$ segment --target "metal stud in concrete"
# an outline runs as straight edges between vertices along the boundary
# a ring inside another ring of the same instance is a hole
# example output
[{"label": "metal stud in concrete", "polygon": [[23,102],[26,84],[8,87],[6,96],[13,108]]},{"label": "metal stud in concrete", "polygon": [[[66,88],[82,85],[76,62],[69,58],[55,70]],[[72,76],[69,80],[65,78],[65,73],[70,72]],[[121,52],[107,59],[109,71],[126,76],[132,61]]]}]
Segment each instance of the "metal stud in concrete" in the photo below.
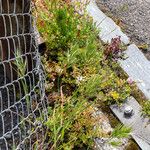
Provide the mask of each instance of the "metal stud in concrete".
[{"label": "metal stud in concrete", "polygon": [[[116,105],[112,105],[110,108],[123,124],[124,124],[131,127],[132,128],[132,132],[131,134],[132,136],[140,146],[142,149],[143,150],[150,150],[150,128],[149,119],[141,116],[141,107],[137,101],[132,97],[131,97],[127,99],[124,104],[120,106],[120,107]],[[126,116],[125,113],[125,108],[128,107],[129,107],[133,109],[133,114],[130,116]]]}]

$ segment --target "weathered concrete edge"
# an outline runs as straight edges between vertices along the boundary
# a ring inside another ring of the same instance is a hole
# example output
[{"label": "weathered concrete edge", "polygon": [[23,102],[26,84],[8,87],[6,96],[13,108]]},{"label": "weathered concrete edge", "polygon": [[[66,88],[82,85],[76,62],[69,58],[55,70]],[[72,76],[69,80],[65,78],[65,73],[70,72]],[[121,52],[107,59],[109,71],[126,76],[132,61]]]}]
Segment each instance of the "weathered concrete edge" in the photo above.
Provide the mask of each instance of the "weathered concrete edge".
[{"label": "weathered concrete edge", "polygon": [[128,46],[126,52],[125,50],[125,55],[128,57],[124,60],[119,60],[120,65],[123,69],[136,84],[138,88],[142,91],[147,99],[150,99],[150,62],[138,48],[135,44],[132,44]]},{"label": "weathered concrete edge", "polygon": [[[132,80],[136,82],[138,87],[149,100],[150,98],[150,76],[149,78],[150,72],[150,63],[147,59],[135,44],[132,44],[128,46],[126,51],[125,52],[128,58],[128,59],[117,62],[121,64],[120,65],[129,76],[130,78],[131,76]],[[104,42],[111,42],[111,39],[119,36],[121,37],[121,41],[125,44],[129,44],[130,42],[130,41],[127,35],[122,32],[119,26],[117,26],[113,20],[105,15],[98,7],[96,4],[95,0],[91,0],[89,6],[88,4],[87,10],[90,16],[92,16],[95,23],[96,23],[97,27],[100,31],[99,36]],[[133,54],[136,53],[136,55]],[[85,0],[80,0],[83,1]]]},{"label": "weathered concrete edge", "polygon": [[[110,43],[112,38],[118,37],[119,36],[121,37],[121,41],[125,44],[129,44],[130,42],[129,38],[121,31],[120,27],[116,25],[114,21],[108,17],[100,10],[96,4],[95,0],[92,0],[88,6],[87,9],[88,13],[93,17],[93,19],[97,26],[100,31],[101,31],[99,35],[101,39],[105,42],[109,42]],[[145,144],[143,140],[133,135],[132,136],[143,150],[148,150],[146,147],[146,149],[141,146]],[[121,61],[120,62],[121,66],[127,73],[130,77],[130,74],[124,68]],[[135,48],[139,53],[140,51],[136,45],[133,44],[129,46],[135,45],[134,46]],[[141,89],[141,83],[140,83],[136,85]],[[145,94],[145,90],[142,89],[143,93],[148,97],[148,96],[149,95]],[[143,60],[147,63],[147,58],[146,60],[145,56]],[[130,57],[129,54],[128,57]],[[147,145],[148,147],[150,146],[148,145]]]},{"label": "weathered concrete edge", "polygon": [[[114,21],[110,18],[105,15],[98,7],[96,4],[95,0],[91,0],[88,6],[87,5],[87,10],[89,14],[89,15],[93,17],[93,21],[96,23],[97,27],[100,31],[99,35],[101,39],[105,42],[111,42],[111,40],[112,38],[120,36],[121,37],[121,41],[125,44],[129,44],[130,41],[128,37],[122,32],[120,27],[116,25]],[[85,0],[81,0],[83,1]]]}]

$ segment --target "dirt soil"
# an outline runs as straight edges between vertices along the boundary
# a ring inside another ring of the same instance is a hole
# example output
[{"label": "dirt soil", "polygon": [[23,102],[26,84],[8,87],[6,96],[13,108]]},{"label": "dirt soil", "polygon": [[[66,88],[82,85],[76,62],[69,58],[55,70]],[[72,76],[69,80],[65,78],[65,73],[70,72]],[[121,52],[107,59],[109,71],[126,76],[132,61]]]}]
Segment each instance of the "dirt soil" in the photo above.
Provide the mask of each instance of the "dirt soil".
[{"label": "dirt soil", "polygon": [[150,60],[150,0],[96,0],[97,4],[102,11],[113,19],[116,23],[122,27],[124,33],[125,32],[130,38],[132,43],[138,44],[136,45],[139,46],[144,53],[146,57]]}]

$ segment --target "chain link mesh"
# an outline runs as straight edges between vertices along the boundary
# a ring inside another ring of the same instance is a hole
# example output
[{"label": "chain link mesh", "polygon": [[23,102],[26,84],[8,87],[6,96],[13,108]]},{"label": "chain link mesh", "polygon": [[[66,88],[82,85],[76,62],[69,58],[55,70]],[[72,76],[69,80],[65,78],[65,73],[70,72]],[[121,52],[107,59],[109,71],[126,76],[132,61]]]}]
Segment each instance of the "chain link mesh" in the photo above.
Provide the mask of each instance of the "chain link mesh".
[{"label": "chain link mesh", "polygon": [[[41,149],[44,143],[43,143],[45,136],[45,130],[43,126],[43,122],[45,122],[47,118],[47,105],[45,97],[45,93],[44,84],[45,80],[43,71],[41,65],[40,56],[38,52],[38,49],[35,31],[35,20],[31,13],[32,5],[30,0],[0,0],[0,150],[23,149],[27,150],[34,149]],[[20,72],[25,66],[25,70],[24,74],[19,73]],[[18,50],[20,55],[15,55]]]}]

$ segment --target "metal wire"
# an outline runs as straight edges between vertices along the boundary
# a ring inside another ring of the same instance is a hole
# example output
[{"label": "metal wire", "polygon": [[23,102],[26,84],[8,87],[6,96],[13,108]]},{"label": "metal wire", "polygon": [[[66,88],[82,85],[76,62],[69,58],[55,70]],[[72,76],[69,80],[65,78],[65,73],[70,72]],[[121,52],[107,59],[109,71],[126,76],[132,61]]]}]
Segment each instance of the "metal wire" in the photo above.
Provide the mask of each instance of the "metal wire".
[{"label": "metal wire", "polygon": [[[0,0],[0,150],[11,150],[16,149],[25,150],[36,149],[40,149],[44,147],[45,130],[43,124],[47,119],[47,101],[45,97],[45,91],[44,84],[45,80],[43,71],[41,65],[40,54],[39,56],[36,36],[35,19],[31,13],[31,0]],[[23,75],[19,76],[19,69],[15,62],[19,59],[23,60],[26,71]],[[21,54],[18,56],[15,55],[18,50]]]}]

